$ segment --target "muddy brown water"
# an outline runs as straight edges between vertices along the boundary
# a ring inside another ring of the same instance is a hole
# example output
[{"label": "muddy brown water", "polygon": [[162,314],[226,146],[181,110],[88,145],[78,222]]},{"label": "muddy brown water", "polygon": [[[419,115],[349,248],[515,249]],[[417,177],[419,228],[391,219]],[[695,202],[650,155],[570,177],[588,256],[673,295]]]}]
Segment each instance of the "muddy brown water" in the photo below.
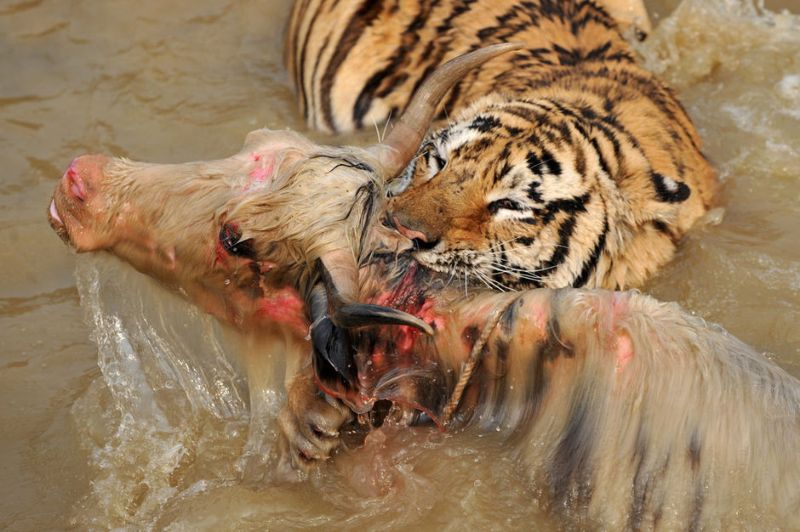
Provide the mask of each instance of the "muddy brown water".
[{"label": "muddy brown water", "polygon": [[[209,319],[111,259],[74,256],[48,228],[44,213],[54,184],[74,155],[99,151],[144,160],[171,162],[222,157],[237,151],[247,131],[260,127],[304,129],[295,112],[291,91],[281,64],[281,38],[290,1],[183,0],[174,2],[13,0],[0,3],[0,251],[0,528],[18,530],[125,527],[162,529],[328,527],[529,529],[559,527],[538,510],[536,492],[527,485],[512,457],[488,436],[444,436],[426,430],[376,435],[365,450],[346,455],[304,484],[273,482],[268,471],[275,426],[269,421],[281,399],[278,359],[261,398],[265,448],[255,448],[247,440],[248,396],[231,351],[257,353],[257,340],[234,339]],[[767,2],[768,13],[743,0],[662,0],[649,3],[659,28],[641,48],[649,65],[678,88],[725,182],[722,205],[689,237],[675,262],[644,289],[664,300],[674,300],[757,347],[796,376],[800,376],[800,160],[800,18],[797,0]]]}]

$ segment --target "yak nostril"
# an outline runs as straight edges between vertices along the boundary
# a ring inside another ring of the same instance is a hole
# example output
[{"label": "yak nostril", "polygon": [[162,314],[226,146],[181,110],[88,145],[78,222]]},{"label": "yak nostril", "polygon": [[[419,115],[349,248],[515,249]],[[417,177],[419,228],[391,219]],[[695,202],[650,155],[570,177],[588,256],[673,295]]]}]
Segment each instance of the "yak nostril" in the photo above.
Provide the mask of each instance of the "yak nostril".
[{"label": "yak nostril", "polygon": [[75,169],[73,163],[67,171],[64,177],[67,181],[68,189],[75,198],[82,202],[86,201],[86,188],[84,183],[77,171]]},{"label": "yak nostril", "polygon": [[92,197],[99,192],[98,186],[106,178],[104,173],[106,165],[111,161],[107,156],[99,154],[83,155],[74,159],[69,166],[62,179],[63,183],[62,190],[68,198],[82,202],[88,201]]}]

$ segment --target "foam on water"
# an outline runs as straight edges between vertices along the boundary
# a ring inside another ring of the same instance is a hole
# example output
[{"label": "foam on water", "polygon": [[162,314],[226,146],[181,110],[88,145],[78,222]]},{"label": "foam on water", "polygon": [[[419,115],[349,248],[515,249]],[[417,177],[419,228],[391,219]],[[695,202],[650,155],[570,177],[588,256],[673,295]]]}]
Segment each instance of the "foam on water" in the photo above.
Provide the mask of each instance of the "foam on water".
[{"label": "foam on water", "polygon": [[684,0],[639,48],[648,66],[674,86],[700,131],[707,154],[718,169],[725,185],[721,200],[724,216],[715,210],[712,224],[701,226],[689,235],[675,260],[645,289],[660,299],[677,300],[687,308],[715,322],[722,323],[748,343],[777,354],[779,362],[797,368],[799,334],[795,325],[800,318],[800,270],[800,246],[796,245],[800,226],[800,97],[800,16],[787,12],[775,13],[764,9],[762,3],[743,0]]}]

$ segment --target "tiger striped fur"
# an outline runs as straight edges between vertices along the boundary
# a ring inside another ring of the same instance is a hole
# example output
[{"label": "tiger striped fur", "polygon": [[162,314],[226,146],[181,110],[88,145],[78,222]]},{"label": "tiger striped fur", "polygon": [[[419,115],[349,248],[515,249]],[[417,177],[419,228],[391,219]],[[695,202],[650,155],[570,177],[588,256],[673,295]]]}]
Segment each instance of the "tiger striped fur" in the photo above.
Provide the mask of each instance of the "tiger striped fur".
[{"label": "tiger striped fur", "polygon": [[495,42],[521,42],[525,48],[492,60],[457,83],[441,109],[445,125],[428,136],[417,157],[393,185],[400,193],[390,200],[387,220],[417,244],[416,259],[427,267],[494,288],[587,286],[617,289],[640,285],[674,255],[679,240],[711,205],[717,188],[716,173],[702,153],[697,131],[671,90],[641,66],[609,12],[646,14],[640,0],[595,2],[588,0],[456,0],[435,2],[430,0],[299,0],[295,5],[287,34],[287,66],[296,86],[303,113],[311,127],[336,133],[374,125],[401,113],[424,78],[440,64],[460,54]]}]

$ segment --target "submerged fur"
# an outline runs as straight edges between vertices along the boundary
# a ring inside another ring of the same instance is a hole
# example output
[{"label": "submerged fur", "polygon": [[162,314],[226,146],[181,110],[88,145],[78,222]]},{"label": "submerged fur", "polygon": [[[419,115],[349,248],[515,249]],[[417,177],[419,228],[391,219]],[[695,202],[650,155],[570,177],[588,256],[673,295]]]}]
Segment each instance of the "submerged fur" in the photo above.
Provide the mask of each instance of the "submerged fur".
[{"label": "submerged fur", "polygon": [[719,327],[687,314],[678,305],[661,303],[643,294],[600,290],[542,289],[506,294],[477,290],[466,296],[440,276],[401,260],[377,260],[361,271],[362,295],[369,301],[392,305],[428,321],[438,331],[432,338],[406,328],[378,327],[351,332],[358,366],[358,387],[352,390],[324,380],[325,390],[342,398],[358,412],[367,412],[376,401],[385,400],[423,411],[439,424],[478,336],[486,339],[477,369],[470,377],[449,429],[498,434],[507,438],[510,451],[519,457],[542,505],[584,527],[622,529],[713,529],[748,526],[792,528],[799,525],[796,509],[800,501],[800,382]]}]

